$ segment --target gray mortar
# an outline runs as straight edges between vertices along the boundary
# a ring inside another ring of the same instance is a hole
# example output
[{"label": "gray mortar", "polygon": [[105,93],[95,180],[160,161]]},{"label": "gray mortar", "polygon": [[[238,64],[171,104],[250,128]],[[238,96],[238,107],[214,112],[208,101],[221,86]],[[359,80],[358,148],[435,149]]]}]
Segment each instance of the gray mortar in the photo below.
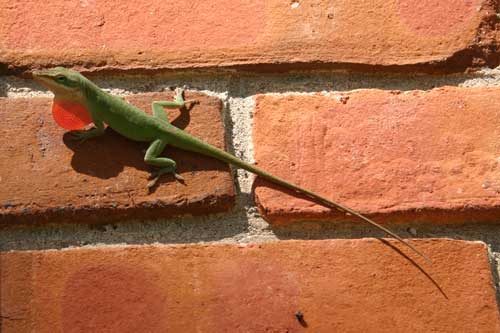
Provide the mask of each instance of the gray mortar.
[{"label": "gray mortar", "polygon": [[[283,228],[272,228],[259,216],[251,196],[251,186],[254,176],[239,169],[236,173],[237,204],[231,212],[201,217],[188,217],[151,221],[132,221],[98,226],[81,224],[49,225],[26,228],[17,226],[0,229],[0,250],[26,250],[113,246],[120,244],[168,244],[213,242],[218,243],[238,243],[263,242],[288,239],[320,239],[382,237],[382,233],[362,223],[327,223],[307,222],[296,224]],[[476,73],[444,76],[348,73],[327,71],[301,72],[282,74],[251,74],[224,72],[220,73],[198,73],[188,72],[172,75],[94,77],[94,81],[106,90],[119,95],[164,90],[174,86],[188,85],[192,89],[221,98],[224,103],[224,119],[229,150],[237,156],[253,163],[253,148],[251,138],[254,104],[253,96],[260,93],[273,94],[305,94],[321,92],[326,94],[357,89],[414,90],[425,90],[445,86],[482,87],[500,86],[500,68],[492,70],[486,69]],[[449,226],[407,224],[403,226],[391,226],[392,230],[405,237],[422,238],[441,237],[485,242],[490,248],[495,282],[497,286],[500,263],[500,224]],[[13,98],[51,96],[32,81],[9,76],[0,76],[0,96]]]}]

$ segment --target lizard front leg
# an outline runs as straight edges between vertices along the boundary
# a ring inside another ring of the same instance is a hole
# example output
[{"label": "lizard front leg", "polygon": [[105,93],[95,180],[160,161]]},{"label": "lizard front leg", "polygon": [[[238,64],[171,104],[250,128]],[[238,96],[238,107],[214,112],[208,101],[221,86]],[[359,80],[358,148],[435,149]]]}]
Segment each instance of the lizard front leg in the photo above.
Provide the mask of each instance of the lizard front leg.
[{"label": "lizard front leg", "polygon": [[184,88],[176,88],[175,91],[176,95],[173,101],[153,101],[152,106],[154,116],[163,120],[168,121],[163,108],[181,108],[189,104],[197,104],[200,102],[196,100],[184,100]]},{"label": "lizard front leg", "polygon": [[81,143],[87,140],[88,139],[100,136],[104,134],[105,127],[103,122],[95,119],[93,120],[95,127],[88,130],[74,131],[71,132],[72,138],[81,142]]}]

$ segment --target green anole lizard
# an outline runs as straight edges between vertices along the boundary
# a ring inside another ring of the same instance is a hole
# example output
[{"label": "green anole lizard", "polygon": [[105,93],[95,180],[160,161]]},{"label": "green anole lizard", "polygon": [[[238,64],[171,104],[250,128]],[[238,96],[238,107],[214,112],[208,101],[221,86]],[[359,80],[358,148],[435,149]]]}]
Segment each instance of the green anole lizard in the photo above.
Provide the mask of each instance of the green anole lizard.
[{"label": "green anole lizard", "polygon": [[[65,105],[70,105],[77,109],[87,111],[90,115],[83,125],[93,122],[95,127],[85,131],[72,131],[74,138],[81,141],[100,136],[104,133],[105,123],[120,134],[132,140],[151,143],[144,157],[144,162],[159,168],[154,179],[147,185],[151,188],[162,174],[173,174],[176,179],[182,180],[181,176],[176,173],[176,162],[171,159],[160,156],[167,144],[189,151],[211,157],[251,172],[267,180],[302,194],[327,207],[334,208],[356,217],[376,227],[399,241],[424,258],[430,261],[414,247],[395,233],[353,210],[313,192],[286,181],[238,158],[199,139],[170,124],[166,115],[164,108],[179,108],[196,101],[184,101],[182,89],[176,89],[176,98],[172,101],[157,101],[152,103],[153,116],[148,115],[119,97],[108,94],[78,72],[73,70],[58,67],[51,69],[33,72],[34,78],[55,94],[54,100],[64,111]],[[65,127],[70,130],[74,127]]]}]

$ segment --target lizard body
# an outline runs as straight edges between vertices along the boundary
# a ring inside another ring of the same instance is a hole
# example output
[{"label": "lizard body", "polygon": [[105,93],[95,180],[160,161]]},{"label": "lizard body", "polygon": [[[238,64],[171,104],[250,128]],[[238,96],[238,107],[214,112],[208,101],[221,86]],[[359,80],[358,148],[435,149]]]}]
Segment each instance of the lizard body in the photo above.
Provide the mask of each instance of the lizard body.
[{"label": "lizard body", "polygon": [[86,131],[74,131],[73,134],[76,139],[83,141],[104,134],[105,123],[120,134],[132,140],[151,143],[144,157],[146,163],[159,168],[155,179],[147,185],[151,188],[162,174],[171,173],[179,180],[183,180],[181,176],[176,173],[176,162],[160,155],[167,144],[189,151],[211,157],[246,170],[290,190],[296,191],[329,208],[334,208],[354,216],[376,227],[399,241],[424,258],[429,260],[415,248],[395,233],[353,210],[318,194],[273,175],[201,140],[170,124],[166,115],[164,108],[181,108],[191,101],[183,100],[183,93],[181,89],[176,90],[175,101],[152,102],[153,116],[149,115],[119,97],[108,94],[78,72],[59,67],[47,70],[33,72],[34,78],[54,93],[55,99],[84,105],[90,114],[95,127]]}]

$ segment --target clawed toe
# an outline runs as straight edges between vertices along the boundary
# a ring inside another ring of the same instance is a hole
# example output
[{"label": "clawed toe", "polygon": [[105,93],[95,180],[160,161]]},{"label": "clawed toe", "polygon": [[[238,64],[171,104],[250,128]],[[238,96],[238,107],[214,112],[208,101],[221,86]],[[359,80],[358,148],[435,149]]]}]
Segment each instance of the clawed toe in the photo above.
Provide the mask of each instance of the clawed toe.
[{"label": "clawed toe", "polygon": [[[165,172],[153,172],[148,176],[148,180],[150,180],[150,182],[148,182],[147,187],[149,189],[153,188],[157,183],[160,178]],[[180,174],[174,173],[172,174],[176,180],[184,184],[185,180]]]},{"label": "clawed toe", "polygon": [[70,132],[71,138],[78,139],[81,137],[82,132],[80,131],[72,131]]},{"label": "clawed toe", "polygon": [[70,135],[71,140],[76,141],[77,141],[80,143],[82,143],[88,139],[88,138],[85,134],[85,132],[77,131],[73,131],[75,132],[71,132],[71,137]]},{"label": "clawed toe", "polygon": [[156,184],[159,178],[160,177],[157,177],[155,178],[149,182],[148,181],[147,188],[149,189],[153,188]]}]

